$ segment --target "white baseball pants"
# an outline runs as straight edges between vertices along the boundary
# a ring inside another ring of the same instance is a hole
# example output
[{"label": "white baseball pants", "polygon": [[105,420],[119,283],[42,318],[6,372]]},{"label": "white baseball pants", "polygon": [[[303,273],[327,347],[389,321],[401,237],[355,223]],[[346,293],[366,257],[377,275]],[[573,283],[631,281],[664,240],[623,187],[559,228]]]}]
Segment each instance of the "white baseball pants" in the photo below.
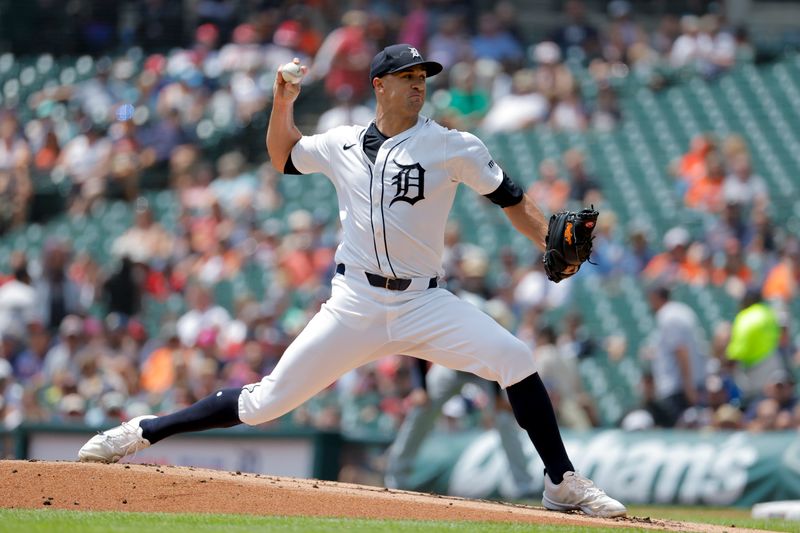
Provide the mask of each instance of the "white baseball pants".
[{"label": "white baseball pants", "polygon": [[525,344],[473,305],[440,288],[425,289],[426,283],[415,283],[405,291],[394,291],[370,286],[363,272],[348,267],[345,275],[336,274],[332,282],[332,295],[284,353],[272,373],[259,382],[243,387],[238,403],[240,421],[250,425],[257,425],[277,418],[296,408],[335,381],[346,372],[387,355],[402,354],[417,357],[454,369],[473,373],[485,379],[497,381],[504,388],[523,379],[536,371],[532,352]]}]

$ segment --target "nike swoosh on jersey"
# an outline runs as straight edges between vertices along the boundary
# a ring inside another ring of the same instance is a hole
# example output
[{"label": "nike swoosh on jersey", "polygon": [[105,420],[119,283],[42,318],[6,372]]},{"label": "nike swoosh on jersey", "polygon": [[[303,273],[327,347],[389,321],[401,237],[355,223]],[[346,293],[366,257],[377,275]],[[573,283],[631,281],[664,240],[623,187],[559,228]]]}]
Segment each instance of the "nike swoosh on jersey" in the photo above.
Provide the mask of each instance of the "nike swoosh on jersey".
[{"label": "nike swoosh on jersey", "polygon": [[343,146],[343,150],[348,150],[357,144],[355,143],[351,144],[346,144]]}]

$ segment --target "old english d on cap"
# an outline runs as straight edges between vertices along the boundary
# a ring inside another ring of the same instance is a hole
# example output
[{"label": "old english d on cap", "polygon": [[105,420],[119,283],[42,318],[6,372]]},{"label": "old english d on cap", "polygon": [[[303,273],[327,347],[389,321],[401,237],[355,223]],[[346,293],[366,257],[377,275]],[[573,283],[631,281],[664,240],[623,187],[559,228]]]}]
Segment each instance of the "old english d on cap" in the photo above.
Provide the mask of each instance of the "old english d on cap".
[{"label": "old english d on cap", "polygon": [[443,66],[439,63],[434,61],[425,61],[420,52],[413,46],[406,44],[395,44],[385,48],[374,57],[371,63],[370,70],[370,79],[401,71],[414,66],[421,65],[425,68],[427,76],[432,76],[438,74],[443,70]]}]

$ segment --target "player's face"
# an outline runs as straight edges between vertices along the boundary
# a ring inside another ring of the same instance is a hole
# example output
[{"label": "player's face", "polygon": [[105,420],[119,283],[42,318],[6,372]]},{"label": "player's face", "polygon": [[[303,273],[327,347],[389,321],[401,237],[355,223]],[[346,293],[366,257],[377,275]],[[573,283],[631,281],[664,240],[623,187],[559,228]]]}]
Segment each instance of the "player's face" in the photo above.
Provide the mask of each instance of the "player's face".
[{"label": "player's face", "polygon": [[386,107],[407,111],[411,113],[419,113],[424,103],[426,92],[426,70],[421,66],[416,66],[393,74],[389,74],[381,78],[378,88],[378,98],[382,99]]}]

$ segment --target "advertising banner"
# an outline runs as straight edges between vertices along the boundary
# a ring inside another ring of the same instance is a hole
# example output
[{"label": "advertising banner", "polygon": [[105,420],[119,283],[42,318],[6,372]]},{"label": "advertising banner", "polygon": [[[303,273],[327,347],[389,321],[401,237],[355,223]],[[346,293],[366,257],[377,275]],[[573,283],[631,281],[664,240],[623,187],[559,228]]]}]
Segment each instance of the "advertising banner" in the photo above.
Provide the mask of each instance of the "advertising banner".
[{"label": "advertising banner", "polygon": [[[627,432],[612,430],[581,433],[565,432],[564,437],[568,451],[577,469],[591,478],[610,495],[628,503],[642,503],[729,506],[749,506],[757,502],[782,499],[800,499],[800,434],[793,432],[777,432],[754,434],[741,432],[707,433],[676,431]],[[477,431],[454,434],[435,433],[426,441],[417,459],[410,489],[477,498],[517,498],[520,490],[515,486],[497,432]],[[529,470],[535,482],[529,493],[540,494],[543,487],[543,465],[526,435],[520,431],[519,435],[529,459]]]}]

